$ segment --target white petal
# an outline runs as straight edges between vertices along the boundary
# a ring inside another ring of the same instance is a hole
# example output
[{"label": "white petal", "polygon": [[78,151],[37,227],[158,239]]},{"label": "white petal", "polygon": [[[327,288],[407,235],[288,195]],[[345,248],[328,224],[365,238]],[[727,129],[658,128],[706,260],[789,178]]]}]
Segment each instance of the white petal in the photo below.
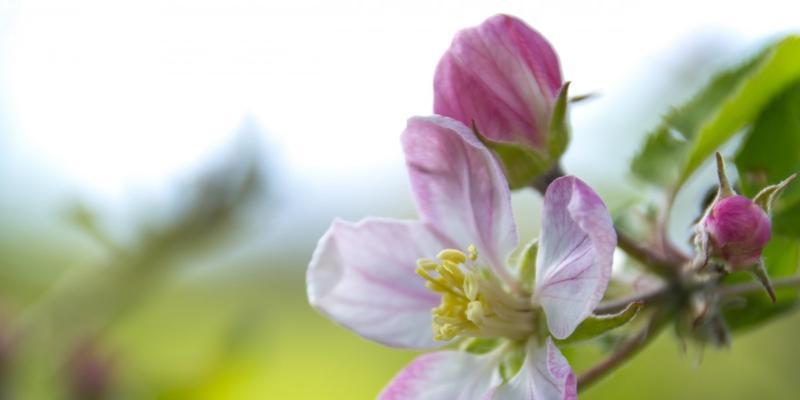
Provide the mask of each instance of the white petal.
[{"label": "white petal", "polygon": [[310,263],[307,275],[307,287],[309,303],[337,322],[365,337],[394,347],[429,348],[442,344],[433,340],[431,325],[431,309],[439,304],[440,297],[425,287],[424,279],[415,274],[416,260],[423,257],[432,258],[444,247],[443,242],[423,224],[417,222],[377,219],[367,219],[355,224],[336,220],[320,240]]},{"label": "white petal", "polygon": [[613,254],[616,243],[616,236],[608,210],[597,194],[587,185],[575,177],[567,176],[558,179],[551,183],[546,192],[542,214],[542,228],[536,268],[535,300],[544,307],[550,332],[558,339],[564,339],[570,335],[581,321],[591,314],[606,290],[611,273]]},{"label": "white petal", "polygon": [[516,227],[513,219],[508,184],[499,165],[491,153],[464,124],[449,118],[435,116],[410,118],[402,139],[413,190],[422,220],[440,231],[454,242],[462,251],[469,245],[475,245],[482,260],[487,263],[500,278],[512,285],[512,280],[505,261],[517,243]]},{"label": "white petal", "polygon": [[378,400],[464,400],[487,399],[492,389],[501,382],[498,371],[499,354],[492,352],[482,355],[475,355],[458,351],[441,351],[423,355],[417,358],[396,375],[379,396]]},{"label": "white petal", "polygon": [[499,387],[495,392],[491,399],[502,400],[577,400],[577,392],[576,379],[567,361],[548,336],[545,346],[539,347],[537,340],[529,340],[526,358],[520,371],[507,383]]}]

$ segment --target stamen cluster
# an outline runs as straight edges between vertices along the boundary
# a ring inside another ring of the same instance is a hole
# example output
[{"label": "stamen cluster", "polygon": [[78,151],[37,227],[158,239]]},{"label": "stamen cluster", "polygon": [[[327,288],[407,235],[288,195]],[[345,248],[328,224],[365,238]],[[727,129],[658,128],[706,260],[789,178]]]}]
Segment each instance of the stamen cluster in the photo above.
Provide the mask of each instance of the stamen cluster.
[{"label": "stamen cluster", "polygon": [[460,335],[466,337],[524,339],[534,333],[535,321],[535,311],[530,302],[530,295],[513,294],[505,290],[501,284],[488,269],[480,268],[476,263],[478,254],[475,246],[469,246],[466,253],[453,249],[442,250],[437,256],[438,261],[424,258],[417,261],[417,274],[427,280],[426,284],[428,288],[442,296],[441,304],[432,310],[432,327],[435,340],[444,341],[451,340]]}]

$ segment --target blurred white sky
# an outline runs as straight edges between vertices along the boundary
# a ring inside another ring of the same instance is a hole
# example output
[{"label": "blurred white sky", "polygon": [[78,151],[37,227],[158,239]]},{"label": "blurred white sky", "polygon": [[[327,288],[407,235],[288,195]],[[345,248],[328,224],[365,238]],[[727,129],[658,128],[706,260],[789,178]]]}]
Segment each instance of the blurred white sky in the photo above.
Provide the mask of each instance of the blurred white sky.
[{"label": "blurred white sky", "polygon": [[[518,15],[545,35],[559,52],[565,77],[573,82],[573,93],[600,90],[605,96],[573,111],[575,140],[566,161],[577,172],[599,177],[606,173],[622,174],[634,144],[611,145],[611,138],[640,132],[659,115],[646,115],[638,125],[625,122],[641,106],[636,96],[653,98],[640,84],[647,81],[657,94],[659,76],[686,73],[690,81],[699,74],[674,60],[676,53],[697,59],[698,68],[725,62],[727,57],[763,38],[800,27],[798,1],[676,1],[662,2],[626,1],[367,1],[143,0],[124,2],[101,0],[0,0],[0,144],[11,147],[22,165],[38,165],[90,195],[114,201],[135,191],[161,187],[216,150],[248,119],[261,128],[272,151],[282,161],[281,176],[295,188],[312,188],[297,193],[298,198],[326,192],[343,202],[362,187],[405,176],[398,138],[408,116],[430,113],[432,106],[432,76],[436,63],[457,30],[477,24],[498,11]],[[376,199],[373,192],[359,197],[367,205]]]}]

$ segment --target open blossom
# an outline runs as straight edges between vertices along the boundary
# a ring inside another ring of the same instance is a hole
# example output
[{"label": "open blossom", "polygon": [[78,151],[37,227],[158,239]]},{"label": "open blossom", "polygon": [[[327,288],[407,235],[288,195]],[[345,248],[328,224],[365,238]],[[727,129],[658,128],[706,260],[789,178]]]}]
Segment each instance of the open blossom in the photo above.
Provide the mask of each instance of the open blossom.
[{"label": "open blossom", "polygon": [[[604,202],[584,183],[575,177],[561,177],[552,183],[545,194],[541,234],[535,267],[536,282],[529,286],[507,267],[507,258],[517,245],[517,233],[512,214],[508,184],[495,158],[468,127],[455,120],[439,116],[410,119],[402,140],[420,221],[368,218],[355,224],[336,220],[320,240],[310,263],[307,278],[309,301],[315,308],[342,325],[367,338],[395,347],[427,349],[478,338],[493,340],[498,344],[479,354],[454,350],[442,350],[422,355],[400,372],[381,393],[380,399],[575,399],[576,378],[550,336],[560,340],[570,336],[581,321],[591,314],[607,287],[616,237]],[[505,368],[514,354],[524,356],[511,373]]]},{"label": "open blossom", "polygon": [[495,142],[511,143],[538,150],[546,150],[550,120],[558,94],[564,84],[557,56],[554,50],[544,37],[520,20],[509,15],[495,15],[478,26],[460,31],[440,61],[436,70],[434,85],[434,113],[456,119],[469,126],[473,124],[482,135]]}]

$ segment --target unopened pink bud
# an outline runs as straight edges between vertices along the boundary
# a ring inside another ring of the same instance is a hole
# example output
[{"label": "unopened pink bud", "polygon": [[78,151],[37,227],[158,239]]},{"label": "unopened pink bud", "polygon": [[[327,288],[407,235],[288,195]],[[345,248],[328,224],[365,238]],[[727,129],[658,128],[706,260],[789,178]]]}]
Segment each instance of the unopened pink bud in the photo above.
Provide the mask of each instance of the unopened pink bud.
[{"label": "unopened pink bud", "polygon": [[771,222],[767,213],[748,198],[740,195],[734,195],[717,200],[703,222],[703,226],[709,235],[712,255],[719,257],[728,262],[731,268],[736,269],[745,268],[757,263],[761,256],[763,249],[771,237]]},{"label": "unopened pink bud", "polygon": [[481,135],[495,142],[510,143],[544,151],[547,144],[548,127],[555,102],[564,83],[556,53],[544,37],[520,20],[509,15],[497,15],[488,19],[479,26],[460,31],[437,66],[434,87],[434,112],[458,120],[468,126],[475,126]]}]

